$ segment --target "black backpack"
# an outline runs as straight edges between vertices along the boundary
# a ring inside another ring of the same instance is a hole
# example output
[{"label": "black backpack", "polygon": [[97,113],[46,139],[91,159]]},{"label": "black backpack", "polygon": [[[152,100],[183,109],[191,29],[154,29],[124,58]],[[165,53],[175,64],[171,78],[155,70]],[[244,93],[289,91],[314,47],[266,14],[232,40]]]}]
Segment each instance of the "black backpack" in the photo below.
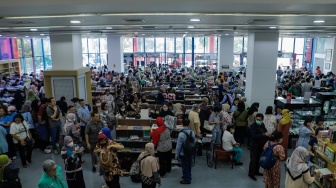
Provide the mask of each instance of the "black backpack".
[{"label": "black backpack", "polygon": [[196,153],[196,141],[193,136],[194,133],[191,130],[189,134],[185,131],[183,130],[179,131],[185,134],[187,138],[185,142],[183,143],[182,148],[183,146],[184,156],[191,156]]}]

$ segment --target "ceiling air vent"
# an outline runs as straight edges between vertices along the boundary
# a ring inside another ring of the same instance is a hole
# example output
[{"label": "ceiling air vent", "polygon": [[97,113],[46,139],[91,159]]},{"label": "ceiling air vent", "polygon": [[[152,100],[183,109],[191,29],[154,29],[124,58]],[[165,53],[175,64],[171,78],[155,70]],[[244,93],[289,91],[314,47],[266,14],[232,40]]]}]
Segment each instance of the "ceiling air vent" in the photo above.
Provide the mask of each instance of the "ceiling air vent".
[{"label": "ceiling air vent", "polygon": [[34,24],[34,22],[24,21],[9,21],[11,22],[6,22],[10,24],[21,25],[25,25]]},{"label": "ceiling air vent", "polygon": [[156,26],[142,26],[141,28],[145,30],[153,30],[157,28]]},{"label": "ceiling air vent", "polygon": [[258,24],[270,22],[275,20],[269,19],[253,19],[251,20],[250,20],[246,23],[251,24]]},{"label": "ceiling air vent", "polygon": [[145,22],[145,20],[141,19],[124,19],[123,21],[127,23],[132,23],[141,22]]}]

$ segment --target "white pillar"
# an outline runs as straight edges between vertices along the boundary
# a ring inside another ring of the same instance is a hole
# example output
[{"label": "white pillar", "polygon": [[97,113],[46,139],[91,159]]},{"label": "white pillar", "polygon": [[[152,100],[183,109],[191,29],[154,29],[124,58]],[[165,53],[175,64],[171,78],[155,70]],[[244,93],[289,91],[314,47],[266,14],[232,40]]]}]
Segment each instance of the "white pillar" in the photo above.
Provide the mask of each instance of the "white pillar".
[{"label": "white pillar", "polygon": [[248,33],[248,45],[247,62],[246,83],[246,87],[245,94],[247,101],[250,105],[254,102],[260,102],[259,112],[264,113],[267,106],[273,106],[274,104],[275,83],[276,79],[275,75],[277,62],[278,44],[279,33]]},{"label": "white pillar", "polygon": [[123,52],[123,42],[122,37],[118,36],[114,36],[108,35],[107,38],[107,42],[108,60],[108,70],[110,71],[114,70],[116,72],[124,72]]},{"label": "white pillar", "polygon": [[230,70],[231,69],[233,68],[234,54],[234,37],[232,36],[222,36],[219,38],[218,61],[218,71],[221,72],[222,70],[222,65],[228,65]]},{"label": "white pillar", "polygon": [[52,63],[52,69],[57,70],[73,70],[84,67],[83,66],[82,53],[82,48],[81,35],[69,34],[66,34],[62,35],[51,35],[50,38],[51,53]]}]

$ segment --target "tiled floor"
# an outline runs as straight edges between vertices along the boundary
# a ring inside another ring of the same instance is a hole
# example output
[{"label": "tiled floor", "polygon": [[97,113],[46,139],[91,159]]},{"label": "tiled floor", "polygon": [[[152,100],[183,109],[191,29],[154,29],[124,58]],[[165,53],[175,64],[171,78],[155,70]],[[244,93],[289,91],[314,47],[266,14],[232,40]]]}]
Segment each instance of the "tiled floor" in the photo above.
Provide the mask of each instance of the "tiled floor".
[{"label": "tiled floor", "polygon": [[[220,163],[217,169],[209,168],[206,164],[205,156],[197,157],[195,166],[192,169],[192,176],[193,180],[191,185],[183,185],[179,184],[180,178],[182,174],[181,169],[177,167],[173,168],[171,173],[162,178],[162,188],[181,188],[185,187],[202,188],[215,188],[219,187],[232,188],[260,188],[264,186],[262,177],[258,177],[256,182],[247,177],[249,157],[249,150],[244,149],[242,162],[245,164],[239,167],[234,167],[233,170],[228,162]],[[37,187],[37,184],[42,173],[42,163],[47,159],[54,159],[60,166],[64,167],[63,161],[59,155],[49,154],[43,154],[38,150],[33,151],[33,164],[25,169],[20,169],[20,177],[23,184],[23,188],[33,188]],[[103,177],[100,176],[96,173],[91,173],[90,156],[86,153],[83,158],[87,161],[83,164],[85,181],[87,188],[100,188],[104,183]],[[141,184],[137,184],[132,182],[129,177],[121,177],[120,181],[122,188],[137,188],[141,187]],[[281,183],[281,187],[284,187],[285,175],[283,164],[282,166]],[[21,167],[20,159],[16,159],[15,162]]]}]

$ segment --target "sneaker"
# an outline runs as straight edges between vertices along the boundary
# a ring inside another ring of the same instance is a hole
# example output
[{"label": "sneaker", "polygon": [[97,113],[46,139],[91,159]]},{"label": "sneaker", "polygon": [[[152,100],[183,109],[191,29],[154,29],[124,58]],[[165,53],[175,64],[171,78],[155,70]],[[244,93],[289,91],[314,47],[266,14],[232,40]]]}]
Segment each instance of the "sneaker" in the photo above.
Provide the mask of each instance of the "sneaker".
[{"label": "sneaker", "polygon": [[182,180],[181,179],[180,184],[191,184],[191,181],[186,180]]},{"label": "sneaker", "polygon": [[10,159],[14,160],[18,157],[16,156],[14,156]]},{"label": "sneaker", "polygon": [[59,154],[57,150],[54,150],[54,154],[57,155]]},{"label": "sneaker", "polygon": [[44,153],[46,154],[50,154],[51,153],[51,149],[44,149]]}]

